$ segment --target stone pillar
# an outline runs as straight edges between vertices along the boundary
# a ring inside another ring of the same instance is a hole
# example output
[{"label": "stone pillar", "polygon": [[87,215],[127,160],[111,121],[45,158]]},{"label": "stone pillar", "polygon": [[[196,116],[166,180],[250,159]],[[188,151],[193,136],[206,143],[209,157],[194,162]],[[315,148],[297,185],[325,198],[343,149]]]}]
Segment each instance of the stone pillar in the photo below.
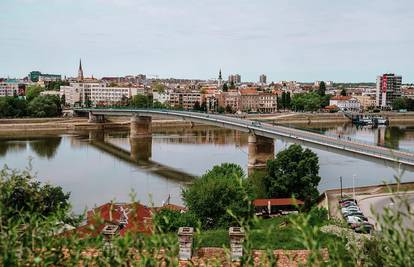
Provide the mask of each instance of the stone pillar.
[{"label": "stone pillar", "polygon": [[240,261],[243,256],[243,244],[245,237],[245,233],[243,228],[241,227],[231,227],[229,228],[230,246],[231,260],[234,261]]},{"label": "stone pillar", "polygon": [[274,139],[260,136],[256,136],[255,134],[251,133],[248,137],[248,165],[249,169],[252,168],[265,168],[267,161],[274,158]]},{"label": "stone pillar", "polygon": [[151,117],[146,116],[142,116],[134,115],[131,117],[130,132],[130,138],[137,138],[145,136],[151,136]]},{"label": "stone pillar", "polygon": [[91,123],[101,123],[105,122],[105,118],[104,115],[98,115],[94,114],[91,112],[89,112],[89,117],[88,122]]},{"label": "stone pillar", "polygon": [[143,136],[139,138],[138,137],[132,138],[131,136],[130,141],[130,155],[132,160],[137,161],[148,161],[152,156],[152,136]]},{"label": "stone pillar", "polygon": [[191,260],[192,256],[193,235],[194,231],[193,227],[180,227],[178,231],[179,247],[179,260]]}]

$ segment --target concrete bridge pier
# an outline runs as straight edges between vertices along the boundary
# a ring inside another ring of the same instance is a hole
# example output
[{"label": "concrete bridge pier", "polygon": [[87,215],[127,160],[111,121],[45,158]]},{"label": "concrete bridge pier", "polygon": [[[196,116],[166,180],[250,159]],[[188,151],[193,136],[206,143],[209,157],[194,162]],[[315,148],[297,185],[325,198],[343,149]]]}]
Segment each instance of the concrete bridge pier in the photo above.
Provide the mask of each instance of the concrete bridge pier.
[{"label": "concrete bridge pier", "polygon": [[134,115],[131,117],[130,130],[130,138],[131,158],[135,161],[147,161],[151,158],[152,154],[152,138],[151,121],[151,117],[145,116]]},{"label": "concrete bridge pier", "polygon": [[152,133],[151,128],[151,117],[149,116],[142,116],[134,115],[131,117],[130,128],[130,138],[138,138],[147,136],[151,136]]},{"label": "concrete bridge pier", "polygon": [[105,135],[104,131],[90,131],[89,134],[89,140],[92,141],[99,141],[104,142],[105,140]]},{"label": "concrete bridge pier", "polygon": [[248,137],[248,170],[249,174],[256,170],[265,169],[267,161],[274,158],[274,139],[255,135],[254,133],[250,133]]},{"label": "concrete bridge pier", "polygon": [[104,115],[100,115],[94,114],[91,112],[89,112],[89,117],[88,122],[91,123],[103,123],[105,122],[105,118]]}]

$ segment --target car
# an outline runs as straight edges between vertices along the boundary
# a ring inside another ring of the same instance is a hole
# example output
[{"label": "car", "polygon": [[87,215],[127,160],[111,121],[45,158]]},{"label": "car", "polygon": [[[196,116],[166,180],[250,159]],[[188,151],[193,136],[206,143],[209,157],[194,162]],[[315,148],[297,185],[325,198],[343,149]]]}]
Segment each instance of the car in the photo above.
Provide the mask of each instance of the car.
[{"label": "car", "polygon": [[370,234],[373,230],[374,228],[372,224],[368,223],[364,223],[359,226],[353,229],[357,233],[366,233]]},{"label": "car", "polygon": [[349,216],[363,216],[364,218],[364,214],[361,212],[355,211],[351,211],[349,212],[343,213],[343,215],[345,218]]},{"label": "car", "polygon": [[357,204],[355,202],[351,201],[348,201],[340,203],[341,208],[342,207],[353,206],[357,206]]},{"label": "car", "polygon": [[348,216],[346,219],[348,224],[350,225],[351,224],[356,224],[361,223],[359,224],[366,222],[365,218],[364,218],[357,216]]},{"label": "car", "polygon": [[347,207],[341,208],[341,212],[342,214],[348,212],[355,211],[360,212],[360,211],[359,207],[355,206],[349,206],[351,207]]},{"label": "car", "polygon": [[345,197],[339,200],[339,202],[340,204],[344,202],[348,202],[351,201],[357,204],[357,201],[354,199],[349,197]]}]

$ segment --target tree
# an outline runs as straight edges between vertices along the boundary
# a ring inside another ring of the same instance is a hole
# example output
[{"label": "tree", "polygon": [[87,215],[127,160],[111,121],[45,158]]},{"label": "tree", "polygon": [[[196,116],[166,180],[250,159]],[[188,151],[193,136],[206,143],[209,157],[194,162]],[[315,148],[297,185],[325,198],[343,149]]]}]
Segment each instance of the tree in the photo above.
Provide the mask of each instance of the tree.
[{"label": "tree", "polygon": [[310,92],[308,93],[295,94],[291,101],[291,107],[296,111],[314,111],[318,110],[321,106],[321,97],[315,92]]},{"label": "tree", "polygon": [[392,109],[395,110],[407,109],[408,107],[407,102],[407,98],[401,97],[399,97],[395,99],[394,100],[392,103]]},{"label": "tree", "polygon": [[233,217],[228,214],[226,210],[231,210],[233,214],[239,217],[250,217],[252,210],[250,206],[251,194],[250,190],[245,179],[245,175],[243,169],[238,165],[229,163],[225,163],[218,166],[215,166],[201,177],[197,179],[182,192],[183,199],[190,212],[191,212],[201,221],[204,228],[212,228],[220,226],[228,227],[228,226],[236,223]]},{"label": "tree", "polygon": [[230,105],[226,105],[225,110],[226,113],[233,113],[233,110],[231,106]]},{"label": "tree", "polygon": [[291,97],[290,92],[287,92],[285,98],[285,104],[284,102],[285,108],[290,108],[291,106]]},{"label": "tree", "polygon": [[197,101],[194,103],[193,110],[198,111],[200,111],[201,107],[199,101]]},{"label": "tree", "polygon": [[236,87],[234,81],[232,81],[231,80],[229,89],[234,90]]},{"label": "tree", "polygon": [[275,159],[267,162],[267,174],[264,178],[265,188],[267,188],[267,196],[270,198],[282,198],[294,196],[296,199],[304,200],[307,207],[308,207],[315,202],[319,194],[317,188],[321,178],[318,174],[319,172],[319,161],[317,155],[309,149],[303,149],[300,145],[294,144],[289,147],[289,148],[278,153]]},{"label": "tree", "polygon": [[134,96],[133,97],[131,101],[130,105],[137,108],[151,108],[153,103],[152,102],[152,97],[146,95],[139,94]]},{"label": "tree", "polygon": [[54,117],[60,115],[61,115],[60,99],[59,98],[54,96],[47,95],[45,96],[38,96],[31,101],[28,106],[28,115],[32,117]]},{"label": "tree", "polygon": [[222,89],[223,92],[227,92],[228,90],[228,88],[227,83],[224,83]]},{"label": "tree", "polygon": [[153,91],[160,93],[164,93],[166,88],[167,87],[163,84],[159,82],[156,82],[153,86]]},{"label": "tree", "polygon": [[343,88],[340,93],[341,96],[346,96],[347,94],[346,90],[347,89]]},{"label": "tree", "polygon": [[321,97],[325,96],[326,92],[326,85],[324,81],[321,81],[319,84],[318,93]]},{"label": "tree", "polygon": [[39,86],[35,85],[30,85],[32,86],[28,86],[26,93],[26,99],[29,103],[31,101],[35,98],[40,95],[40,94],[43,90],[43,88]]},{"label": "tree", "polygon": [[[48,184],[44,185],[37,181],[34,176],[27,171],[19,172],[5,168],[0,173],[0,204],[3,209],[1,213],[3,219],[12,219],[16,218],[20,215],[26,213],[30,215],[38,214],[43,216],[47,216],[64,211],[69,211],[70,207],[69,199],[70,193],[64,193],[61,187],[56,187]],[[61,219],[69,219],[66,216]]]},{"label": "tree", "polygon": [[19,97],[0,97],[0,118],[11,117],[22,117],[27,115],[27,101],[23,99],[17,98]]}]

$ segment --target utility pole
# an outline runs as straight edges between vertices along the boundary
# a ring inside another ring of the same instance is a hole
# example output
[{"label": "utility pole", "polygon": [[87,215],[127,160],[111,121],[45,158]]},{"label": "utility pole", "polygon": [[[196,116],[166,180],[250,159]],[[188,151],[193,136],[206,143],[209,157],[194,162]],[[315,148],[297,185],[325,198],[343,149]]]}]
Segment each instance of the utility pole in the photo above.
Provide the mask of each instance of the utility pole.
[{"label": "utility pole", "polygon": [[342,176],[340,176],[340,188],[341,200],[343,197],[342,184]]},{"label": "utility pole", "polygon": [[353,177],[353,199],[355,199],[355,182],[356,174],[354,174]]}]

